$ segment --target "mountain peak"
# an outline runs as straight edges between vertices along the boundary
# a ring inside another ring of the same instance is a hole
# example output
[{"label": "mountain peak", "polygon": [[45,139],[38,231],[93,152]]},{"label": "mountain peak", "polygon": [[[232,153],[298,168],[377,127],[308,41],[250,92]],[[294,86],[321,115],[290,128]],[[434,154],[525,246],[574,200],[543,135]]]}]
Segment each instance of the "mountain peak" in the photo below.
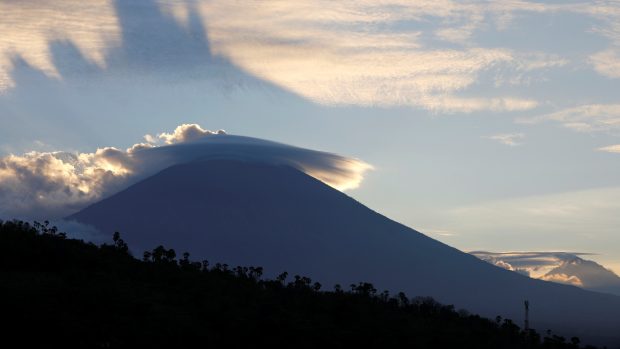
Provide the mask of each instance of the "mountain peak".
[{"label": "mountain peak", "polygon": [[444,303],[452,304],[493,318],[497,315],[515,319],[521,318],[523,299],[529,299],[536,308],[532,322],[533,327],[572,331],[583,336],[613,336],[619,324],[616,314],[620,313],[620,298],[529,278],[494,266],[439,242],[373,211],[341,192],[290,166],[269,164],[254,161],[222,158],[197,161],[173,166],[73,215],[68,218],[94,226],[107,234],[119,230],[136,254],[162,244],[181,253],[187,251],[196,259],[207,259],[232,265],[264,266],[267,276],[274,276],[284,271],[294,274],[306,275],[326,286],[356,284],[361,281],[371,282],[378,288],[396,292],[403,291],[412,296],[431,296]]}]

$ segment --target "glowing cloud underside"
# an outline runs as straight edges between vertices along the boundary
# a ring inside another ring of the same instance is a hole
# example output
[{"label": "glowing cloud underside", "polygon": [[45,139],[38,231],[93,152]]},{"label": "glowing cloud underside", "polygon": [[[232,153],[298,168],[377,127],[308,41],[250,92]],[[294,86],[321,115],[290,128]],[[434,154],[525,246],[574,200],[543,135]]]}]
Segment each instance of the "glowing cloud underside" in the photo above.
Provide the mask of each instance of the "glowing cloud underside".
[{"label": "glowing cloud underside", "polygon": [[93,153],[43,152],[31,152],[20,156],[12,155],[0,159],[0,218],[23,217],[58,217],[69,214],[85,206],[173,165],[187,162],[226,158],[292,166],[340,190],[357,188],[363,179],[363,173],[372,167],[361,161],[334,154],[295,147],[259,139],[228,135],[223,131],[208,131],[195,124],[178,126],[172,133],[162,133],[156,136],[146,135],[146,143],[139,143],[125,150],[108,147],[98,149]]}]

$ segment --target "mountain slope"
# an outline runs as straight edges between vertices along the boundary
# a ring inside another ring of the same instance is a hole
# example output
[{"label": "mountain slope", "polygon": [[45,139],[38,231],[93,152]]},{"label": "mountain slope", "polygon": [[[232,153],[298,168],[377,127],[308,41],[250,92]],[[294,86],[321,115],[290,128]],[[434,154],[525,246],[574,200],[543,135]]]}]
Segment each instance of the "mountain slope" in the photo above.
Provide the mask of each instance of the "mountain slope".
[{"label": "mountain slope", "polygon": [[431,296],[439,300],[491,317],[499,315],[521,321],[523,299],[531,300],[531,326],[542,330],[549,328],[563,330],[583,338],[618,342],[616,331],[620,326],[620,298],[533,279],[501,269],[420,234],[369,209],[342,193],[291,167],[230,160],[210,160],[173,166],[69,217],[82,223],[90,224],[107,233],[119,230],[137,255],[160,244],[191,253],[194,259],[208,258],[211,262],[223,262],[232,265],[260,265],[271,275],[285,271],[306,275],[328,286],[338,283],[344,286],[361,281],[373,282],[378,289],[405,292],[409,295]]},{"label": "mountain slope", "polygon": [[552,349],[577,349],[577,339],[566,340],[532,331],[526,333],[508,319],[500,322],[461,312],[427,299],[409,299],[400,295],[390,298],[376,292],[366,284],[360,284],[354,291],[321,291],[320,286],[305,278],[294,278],[271,280],[263,278],[260,268],[243,268],[225,269],[182,258],[176,259],[165,249],[155,249],[149,259],[142,261],[129,256],[125,242],[117,236],[113,245],[103,244],[99,246],[67,238],[45,225],[34,227],[19,221],[0,222],[0,305],[5,321],[2,328],[2,343],[20,343],[20,348],[234,348],[260,347],[275,348],[333,348],[369,347],[390,348]]}]

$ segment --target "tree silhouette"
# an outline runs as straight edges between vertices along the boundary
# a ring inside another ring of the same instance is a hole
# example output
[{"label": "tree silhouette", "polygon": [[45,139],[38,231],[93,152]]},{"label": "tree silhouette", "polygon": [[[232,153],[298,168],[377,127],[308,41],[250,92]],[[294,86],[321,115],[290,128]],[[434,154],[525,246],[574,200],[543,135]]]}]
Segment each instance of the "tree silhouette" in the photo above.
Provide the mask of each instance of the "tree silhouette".
[{"label": "tree silhouette", "polygon": [[120,236],[120,234],[118,231],[113,234],[113,239],[114,245],[116,249],[122,252],[127,253],[129,252],[129,250],[128,246]]},{"label": "tree silhouette", "polygon": [[582,345],[578,337],[569,340],[550,331],[543,337],[534,330],[522,331],[511,319],[486,319],[463,310],[455,311],[454,306],[441,304],[429,297],[408,298],[402,291],[394,296],[387,292],[378,293],[373,284],[366,282],[352,283],[349,293],[336,284],[333,291],[322,291],[322,285],[298,274],[286,285],[288,273],[284,272],[274,279],[264,279],[262,267],[230,266],[218,263],[211,269],[208,261],[194,262],[186,252],[178,260],[174,250],[161,245],[144,253],[142,260],[134,259],[118,231],[113,234],[113,245],[96,245],[66,238],[47,222],[30,224],[19,221],[0,222],[0,308],[6,321],[3,325],[1,343],[8,345],[17,341],[25,347],[58,347],[71,348],[100,347],[115,348],[138,347],[194,347],[196,343],[209,347],[259,347],[283,343],[290,347],[320,347],[441,348],[512,349],[524,348],[575,349]]}]

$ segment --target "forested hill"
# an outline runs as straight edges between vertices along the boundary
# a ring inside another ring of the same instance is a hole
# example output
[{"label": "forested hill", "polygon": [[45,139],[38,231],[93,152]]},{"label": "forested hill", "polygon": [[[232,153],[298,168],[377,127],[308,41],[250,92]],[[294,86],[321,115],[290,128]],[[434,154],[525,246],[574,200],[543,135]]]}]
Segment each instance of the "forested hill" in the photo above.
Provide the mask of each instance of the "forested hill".
[{"label": "forested hill", "polygon": [[47,224],[0,221],[0,307],[2,314],[1,340],[19,347],[140,348],[244,347],[331,348],[373,347],[386,348],[579,348],[578,338],[565,339],[546,331],[541,335],[532,330],[527,334],[510,320],[498,318],[490,320],[440,304],[428,298],[409,298],[403,294],[392,295],[377,292],[371,284],[363,283],[322,290],[320,284],[304,277],[282,274],[274,280],[263,280],[261,267],[239,267],[191,261],[188,254],[178,257],[174,251],[160,246],[136,259],[129,252],[127,245],[117,233],[112,244],[99,246],[68,238]]}]

